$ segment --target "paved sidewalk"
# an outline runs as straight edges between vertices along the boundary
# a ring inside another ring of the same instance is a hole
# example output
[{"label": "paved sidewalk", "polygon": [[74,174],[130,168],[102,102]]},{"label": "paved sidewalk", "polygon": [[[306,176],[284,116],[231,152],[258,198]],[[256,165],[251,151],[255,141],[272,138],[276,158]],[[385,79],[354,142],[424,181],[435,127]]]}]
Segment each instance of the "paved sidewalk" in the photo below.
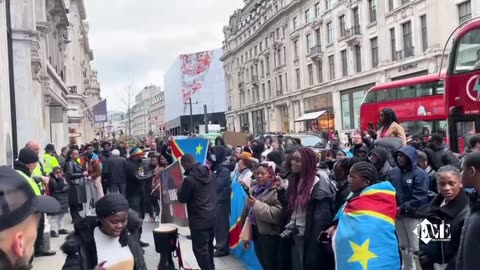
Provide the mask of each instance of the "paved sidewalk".
[{"label": "paved sidewalk", "polygon": [[[56,256],[49,257],[35,258],[33,264],[33,270],[61,270],[62,267],[65,260],[65,255],[60,250],[60,246],[64,243],[65,236],[61,236],[58,238],[51,238],[51,247],[57,251]],[[151,244],[145,250],[145,258],[148,269],[154,270],[157,269],[157,265],[159,260],[159,255],[155,251],[152,230],[156,227],[156,223],[144,223],[143,230],[142,240]],[[199,269],[192,251],[191,241],[184,236],[189,234],[188,228],[179,228],[180,240],[185,267]],[[216,270],[246,270],[247,268],[235,258],[231,256],[215,259]],[[70,219],[67,219],[64,224],[68,224],[67,229],[70,230],[74,230],[70,223]],[[174,257],[175,264],[177,265],[178,261]]]}]

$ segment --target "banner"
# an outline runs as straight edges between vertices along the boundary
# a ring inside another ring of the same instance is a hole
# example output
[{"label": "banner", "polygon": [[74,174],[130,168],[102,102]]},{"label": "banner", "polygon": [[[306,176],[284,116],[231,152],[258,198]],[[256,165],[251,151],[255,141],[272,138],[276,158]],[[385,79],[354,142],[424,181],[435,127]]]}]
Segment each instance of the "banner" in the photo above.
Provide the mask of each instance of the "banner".
[{"label": "banner", "polygon": [[182,169],[178,161],[176,161],[164,170],[162,171],[161,176],[161,186],[162,194],[161,192],[162,208],[162,223],[173,223],[178,225],[184,227],[188,226],[188,217],[186,209],[186,205],[179,202],[177,197],[177,193],[183,181],[183,176]]},{"label": "banner", "polygon": [[225,144],[229,145],[233,147],[242,146],[242,147],[247,145],[248,139],[247,135],[245,133],[239,132],[231,132],[225,131],[223,134],[223,139],[224,137]]},{"label": "banner", "polygon": [[108,122],[107,115],[107,100],[105,99],[93,106],[92,111],[94,118],[94,122],[97,123],[101,123]]}]

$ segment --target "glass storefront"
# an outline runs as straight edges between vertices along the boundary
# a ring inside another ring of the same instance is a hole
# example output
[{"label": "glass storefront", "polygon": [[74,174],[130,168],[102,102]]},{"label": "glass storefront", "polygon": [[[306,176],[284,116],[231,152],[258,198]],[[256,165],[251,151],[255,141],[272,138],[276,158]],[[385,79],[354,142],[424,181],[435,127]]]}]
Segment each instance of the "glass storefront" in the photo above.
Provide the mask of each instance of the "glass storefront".
[{"label": "glass storefront", "polygon": [[265,109],[259,109],[261,110],[253,111],[252,114],[253,132],[254,136],[258,136],[265,133],[266,125],[264,110]]},{"label": "glass storefront", "polygon": [[343,130],[358,129],[360,125],[360,107],[366,92],[375,85],[373,84],[363,86],[346,90],[340,92],[341,98],[342,125]]},{"label": "glass storefront", "polygon": [[306,121],[306,131],[327,131],[331,129],[335,129],[333,107],[333,102],[332,93],[327,93],[315,96],[304,99],[304,107],[305,113],[308,113],[322,111],[327,111],[317,119],[313,120]]}]

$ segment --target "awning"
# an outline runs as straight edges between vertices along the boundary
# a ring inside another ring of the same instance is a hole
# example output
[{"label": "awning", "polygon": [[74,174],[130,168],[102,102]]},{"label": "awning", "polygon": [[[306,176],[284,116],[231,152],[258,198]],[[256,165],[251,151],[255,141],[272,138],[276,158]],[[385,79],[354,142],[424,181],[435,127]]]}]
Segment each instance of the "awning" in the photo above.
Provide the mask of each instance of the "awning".
[{"label": "awning", "polygon": [[304,114],[299,118],[294,121],[296,122],[301,122],[310,120],[314,120],[318,118],[326,112],[325,110],[323,111],[313,112]]}]

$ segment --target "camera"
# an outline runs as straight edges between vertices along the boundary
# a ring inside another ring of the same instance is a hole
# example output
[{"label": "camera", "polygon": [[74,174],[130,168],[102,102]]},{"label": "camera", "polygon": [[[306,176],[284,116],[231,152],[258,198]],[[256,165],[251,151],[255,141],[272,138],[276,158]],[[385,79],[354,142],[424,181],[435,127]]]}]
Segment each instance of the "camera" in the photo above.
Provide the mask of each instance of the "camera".
[{"label": "camera", "polygon": [[295,224],[291,223],[290,223],[285,226],[285,230],[280,234],[280,237],[283,239],[290,238],[294,236],[299,234],[299,230],[297,226]]}]

